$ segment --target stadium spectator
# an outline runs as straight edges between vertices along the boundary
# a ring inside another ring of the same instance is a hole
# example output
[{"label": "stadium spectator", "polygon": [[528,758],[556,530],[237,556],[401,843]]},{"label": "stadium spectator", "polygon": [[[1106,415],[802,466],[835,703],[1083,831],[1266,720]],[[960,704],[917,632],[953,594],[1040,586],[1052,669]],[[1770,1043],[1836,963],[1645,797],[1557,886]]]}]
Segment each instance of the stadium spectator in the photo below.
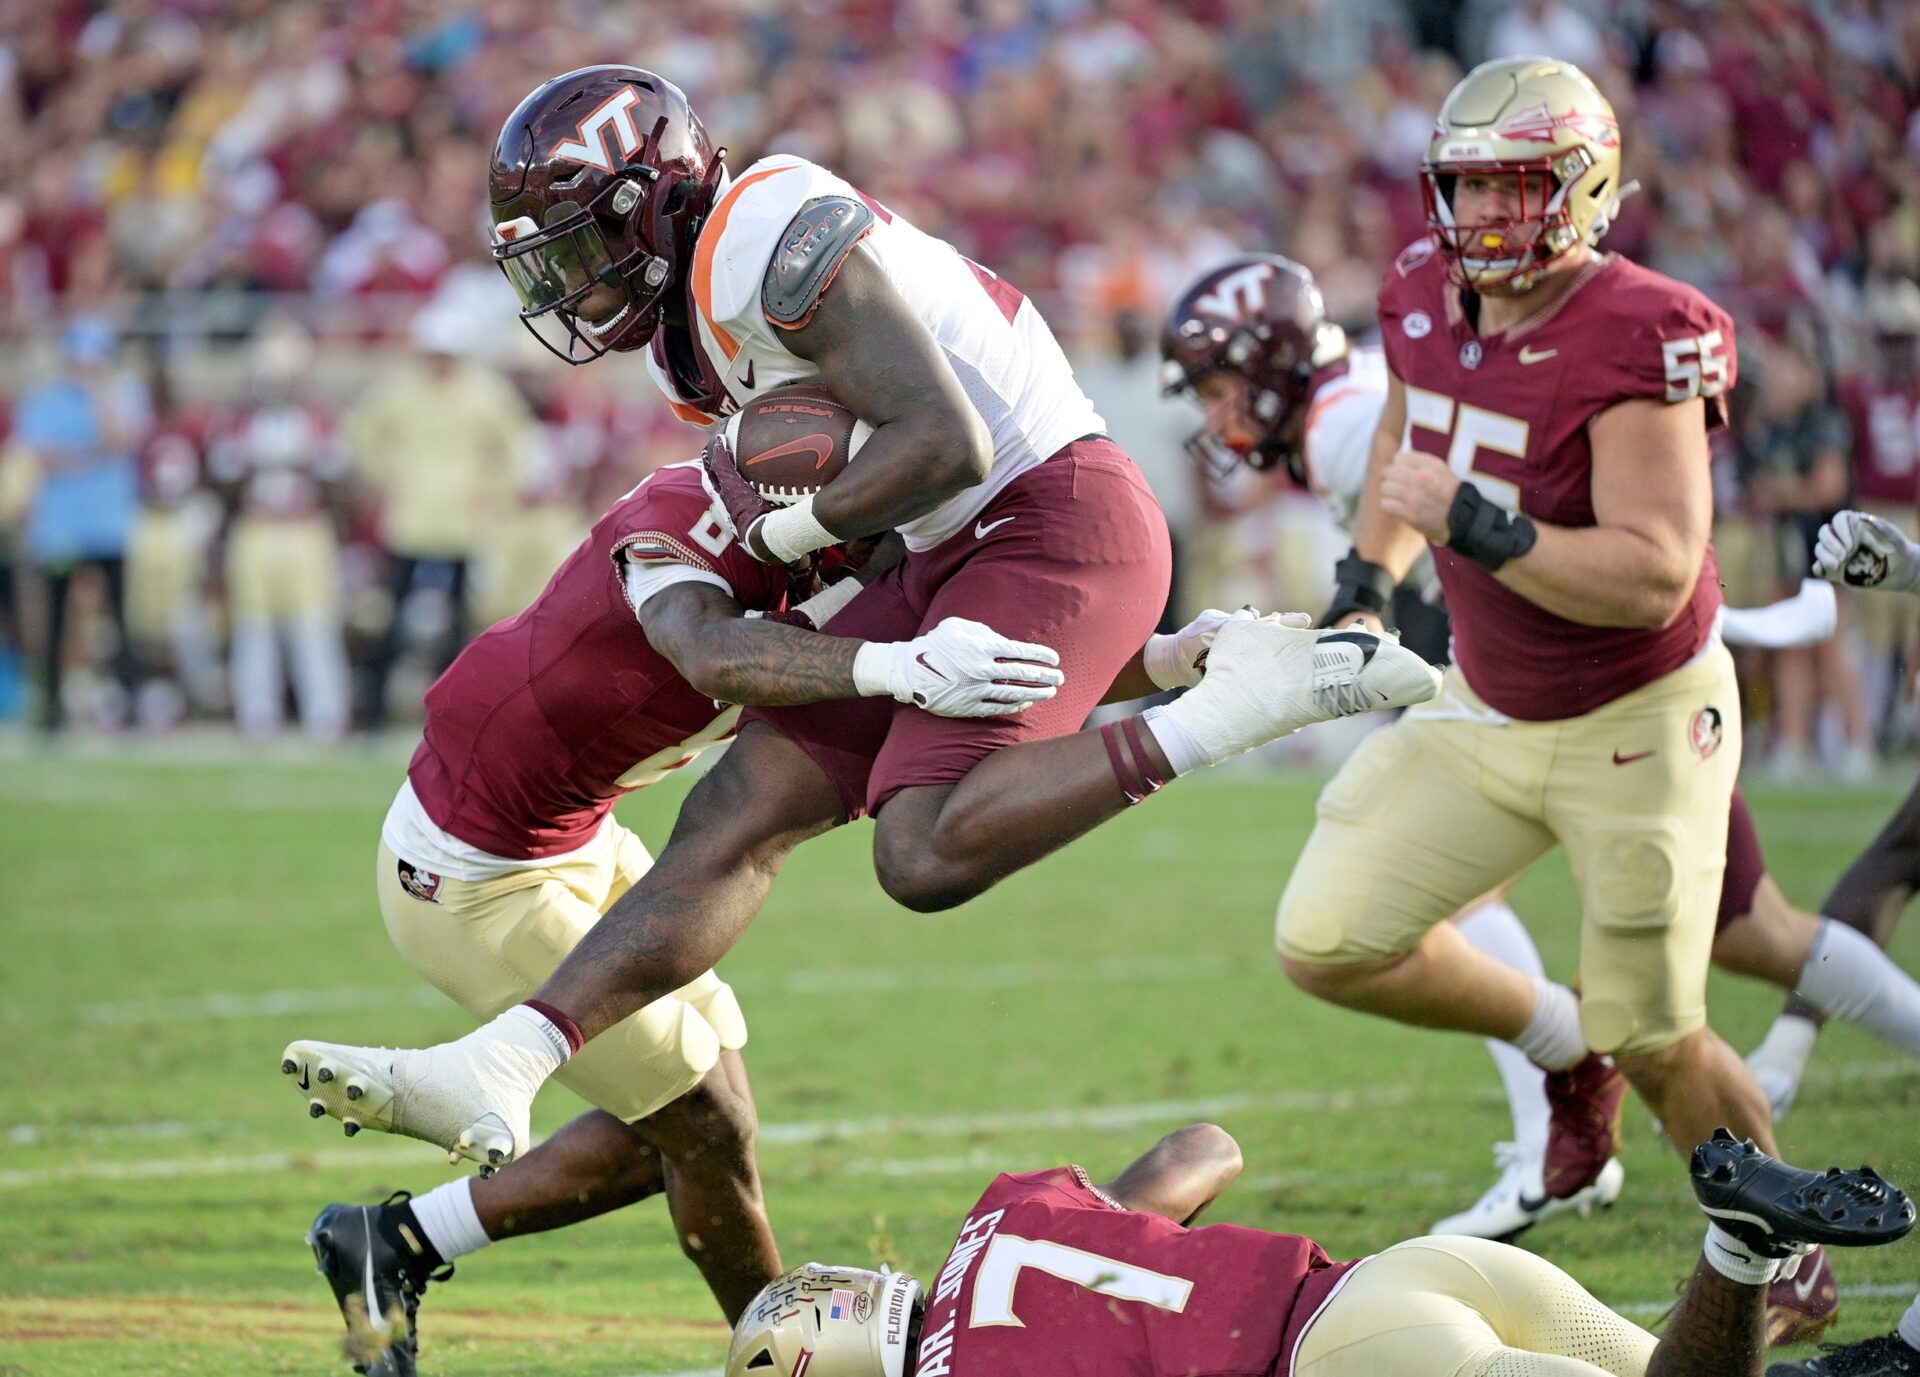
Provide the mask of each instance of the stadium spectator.
[{"label": "stadium spectator", "polygon": [[406,604],[425,572],[446,592],[448,619],[430,666],[436,676],[467,641],[469,568],[489,519],[503,511],[532,437],[533,416],[513,384],[500,372],[462,357],[464,342],[457,317],[423,310],[415,319],[410,335],[419,357],[368,391],[341,419],[341,440],[378,511],[391,608],[385,632],[368,669],[360,713],[363,725],[376,729],[387,721],[387,685],[406,632]]},{"label": "stadium spectator", "polygon": [[125,556],[137,499],[134,448],[146,424],[146,394],[138,380],[114,367],[116,340],[112,327],[98,315],[78,314],[68,320],[62,329],[60,371],[23,393],[15,421],[15,439],[31,455],[39,476],[25,530],[24,551],[42,593],[39,725],[47,732],[59,731],[66,719],[63,693],[70,597],[76,576],[90,568],[103,578],[107,608],[118,640],[113,655],[113,672],[123,695],[105,714],[120,721],[130,707],[135,687],[132,645],[125,614]]}]

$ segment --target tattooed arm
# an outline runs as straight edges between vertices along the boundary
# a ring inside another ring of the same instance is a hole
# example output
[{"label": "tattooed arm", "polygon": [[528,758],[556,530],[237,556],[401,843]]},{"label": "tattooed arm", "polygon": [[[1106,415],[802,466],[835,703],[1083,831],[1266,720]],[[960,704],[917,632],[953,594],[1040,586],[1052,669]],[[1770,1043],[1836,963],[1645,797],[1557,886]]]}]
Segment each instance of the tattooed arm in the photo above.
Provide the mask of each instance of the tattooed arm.
[{"label": "tattooed arm", "polygon": [[640,620],[650,642],[698,691],[722,702],[750,706],[775,706],[804,704],[859,696],[852,667],[863,641],[826,635],[770,620],[746,617],[739,603],[724,590],[707,583],[676,583],[649,597],[640,610]]},{"label": "tattooed arm", "polygon": [[817,364],[823,384],[847,407],[875,428],[854,463],[829,483],[813,501],[813,514],[828,531],[844,536],[868,534],[894,527],[924,514],[958,492],[984,481],[992,468],[993,444],[985,425],[932,334],[863,246],[851,252],[805,325],[781,335],[790,351]]}]

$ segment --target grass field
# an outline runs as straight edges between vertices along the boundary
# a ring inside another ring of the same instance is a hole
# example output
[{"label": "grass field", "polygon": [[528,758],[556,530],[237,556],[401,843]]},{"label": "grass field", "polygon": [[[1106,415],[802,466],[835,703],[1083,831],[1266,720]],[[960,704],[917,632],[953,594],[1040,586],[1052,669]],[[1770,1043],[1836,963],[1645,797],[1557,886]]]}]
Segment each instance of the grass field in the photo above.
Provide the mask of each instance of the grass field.
[{"label": "grass field", "polygon": [[[725,971],[740,991],[756,1036],[749,1050],[764,1122],[766,1186],[786,1256],[934,1268],[991,1174],[1075,1160],[1109,1174],[1166,1128],[1208,1117],[1239,1136],[1249,1168],[1212,1217],[1314,1235],[1337,1257],[1378,1249],[1474,1198],[1490,1179],[1488,1145],[1508,1128],[1489,1061],[1473,1040],[1407,1030],[1312,1003],[1285,984],[1270,954],[1272,907],[1310,821],[1315,780],[1249,773],[1184,785],[960,912],[928,919],[892,907],[872,882],[863,827],[803,848]],[[193,764],[12,753],[0,771],[0,1375],[343,1373],[337,1316],[300,1237],[320,1204],[436,1185],[449,1171],[430,1147],[311,1123],[277,1074],[278,1050],[291,1035],[418,1045],[464,1032],[466,1018],[418,982],[389,946],[372,901],[372,848],[401,760]],[[655,1201],[571,1231],[510,1243],[469,1259],[423,1309],[425,1373],[593,1376],[698,1372],[718,1365],[725,1331]],[[1656,1144],[1638,1104],[1629,1108],[1628,1192],[1609,1215],[1539,1230],[1527,1240],[1631,1315],[1652,1320],[1692,1262],[1702,1230],[1676,1162]],[[1920,1183],[1920,1068],[1847,1027],[1829,1031],[1783,1144],[1807,1163],[1874,1161],[1909,1185]],[[1810,906],[1898,801],[1902,782],[1851,793],[1753,794],[1772,868],[1791,898]],[[1842,1338],[1886,1330],[1920,1279],[1920,1244],[1842,1259]],[[1571,970],[1576,915],[1565,867],[1553,859],[1525,881],[1517,899],[1558,975]],[[1744,1050],[1778,1007],[1773,992],[1728,978],[1715,984],[1715,1022]],[[621,816],[652,844],[665,837],[680,785],[630,799]],[[579,1107],[557,1088],[540,1101],[535,1130],[552,1128]],[[1920,965],[1920,923],[1894,949],[1909,969]]]}]

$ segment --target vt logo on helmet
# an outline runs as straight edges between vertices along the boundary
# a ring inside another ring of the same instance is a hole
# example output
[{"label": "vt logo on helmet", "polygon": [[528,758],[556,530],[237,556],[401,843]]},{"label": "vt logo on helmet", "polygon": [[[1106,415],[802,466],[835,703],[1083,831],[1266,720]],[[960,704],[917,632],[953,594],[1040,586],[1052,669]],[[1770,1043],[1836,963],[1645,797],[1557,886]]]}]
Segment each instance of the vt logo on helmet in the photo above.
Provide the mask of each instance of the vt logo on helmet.
[{"label": "vt logo on helmet", "polygon": [[1161,329],[1162,385],[1165,395],[1190,395],[1207,411],[1205,427],[1186,442],[1190,454],[1221,475],[1242,461],[1263,472],[1283,462],[1301,479],[1299,456],[1307,397],[1316,371],[1346,355],[1345,333],[1328,321],[1319,290],[1307,268],[1276,254],[1248,254],[1225,261],[1190,284],[1172,307]]},{"label": "vt logo on helmet", "polygon": [[571,363],[584,363],[611,350],[636,350],[651,341],[668,294],[681,288],[696,236],[725,179],[724,150],[714,147],[679,87],[635,66],[603,65],[578,70],[547,81],[521,102],[502,127],[490,165],[491,249],[521,301],[520,319],[555,354]]},{"label": "vt logo on helmet", "polygon": [[1481,64],[1460,81],[1442,105],[1420,177],[1429,226],[1453,281],[1483,294],[1519,295],[1537,285],[1547,265],[1579,246],[1597,244],[1633,186],[1622,187],[1619,125],[1611,106],[1585,74],[1569,64],[1544,57],[1515,57]]}]

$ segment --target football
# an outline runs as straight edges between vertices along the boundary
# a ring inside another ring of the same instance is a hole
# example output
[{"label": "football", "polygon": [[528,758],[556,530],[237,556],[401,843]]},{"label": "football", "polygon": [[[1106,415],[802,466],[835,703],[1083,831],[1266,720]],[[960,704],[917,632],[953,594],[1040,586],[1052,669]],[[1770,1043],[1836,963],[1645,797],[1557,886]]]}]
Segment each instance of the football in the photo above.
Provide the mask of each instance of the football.
[{"label": "football", "polygon": [[722,432],[732,449],[739,470],[766,500],[785,506],[819,491],[851,462],[873,428],[846,408],[819,382],[806,382],[780,386],[750,401],[726,421]]}]

